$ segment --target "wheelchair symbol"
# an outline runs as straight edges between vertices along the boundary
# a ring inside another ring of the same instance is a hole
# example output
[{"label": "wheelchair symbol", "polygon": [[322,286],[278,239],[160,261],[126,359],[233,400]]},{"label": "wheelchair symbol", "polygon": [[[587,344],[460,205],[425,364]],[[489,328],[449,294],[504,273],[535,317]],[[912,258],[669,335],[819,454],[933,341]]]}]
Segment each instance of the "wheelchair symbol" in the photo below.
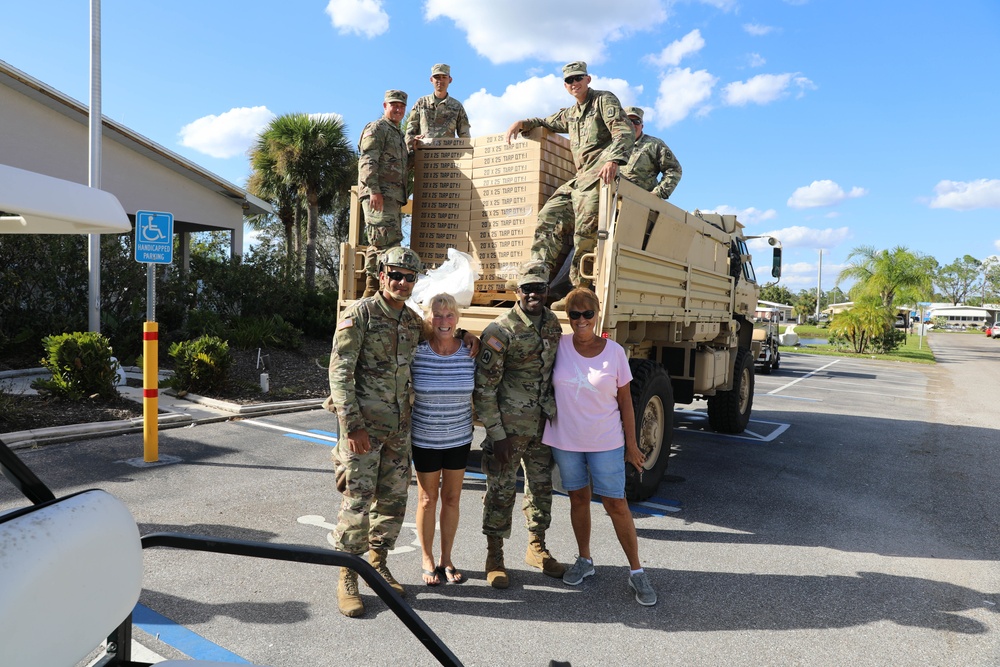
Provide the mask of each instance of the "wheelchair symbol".
[{"label": "wheelchair symbol", "polygon": [[167,240],[167,236],[165,235],[163,230],[157,223],[157,215],[153,214],[147,214],[146,219],[146,224],[141,227],[142,240],[148,242],[154,242]]}]

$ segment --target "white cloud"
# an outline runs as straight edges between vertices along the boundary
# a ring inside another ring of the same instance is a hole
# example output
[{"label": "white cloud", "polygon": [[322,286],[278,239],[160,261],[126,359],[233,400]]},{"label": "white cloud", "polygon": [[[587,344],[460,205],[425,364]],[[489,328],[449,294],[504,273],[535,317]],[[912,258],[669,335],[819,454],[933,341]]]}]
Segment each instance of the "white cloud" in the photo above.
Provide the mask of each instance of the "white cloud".
[{"label": "white cloud", "polygon": [[994,242],[994,246],[999,250],[1000,250],[1000,239],[998,239],[998,240]]},{"label": "white cloud", "polygon": [[[779,283],[794,292],[804,289],[808,289],[814,292],[817,284],[819,267],[817,262],[797,262],[782,265],[782,276]],[[843,265],[827,263],[825,253],[822,271],[823,290],[828,291],[832,289],[837,276],[844,267]],[[841,289],[846,291],[848,286],[841,284]]]},{"label": "white cloud", "polygon": [[797,188],[787,202],[788,207],[799,209],[820,207],[836,205],[849,198],[857,198],[867,194],[867,190],[856,186],[846,193],[837,183],[831,180],[813,181],[810,185]]},{"label": "white cloud", "polygon": [[[502,94],[495,95],[481,89],[462,102],[469,116],[474,135],[478,136],[505,131],[516,120],[532,117],[545,117],[575,102],[566,91],[561,77],[550,74],[543,77],[535,77],[507,86]],[[632,86],[624,79],[593,77],[591,87],[613,92],[624,106],[634,105],[642,91],[642,86]]]},{"label": "white cloud", "polygon": [[936,195],[929,203],[930,208],[944,208],[961,211],[988,208],[1000,208],[1000,179],[979,179],[971,182],[959,182],[947,180],[940,181],[934,188]]},{"label": "white cloud", "polygon": [[441,18],[451,19],[465,34],[471,47],[495,64],[514,62],[529,58],[535,58],[562,63],[581,59],[590,62],[602,62],[608,44],[628,37],[636,32],[648,30],[667,19],[667,14],[661,0],[633,0],[625,13],[619,5],[598,0],[577,0],[568,12],[564,2],[547,0],[425,0],[425,17],[429,21]]},{"label": "white cloud", "polygon": [[683,58],[699,51],[705,46],[705,42],[701,35],[700,30],[695,29],[682,38],[671,43],[658,54],[650,54],[644,57],[645,61],[661,68],[665,68],[679,65]]},{"label": "white cloud", "polygon": [[812,90],[816,88],[815,84],[806,77],[797,76],[791,72],[782,74],[763,74],[753,77],[745,82],[734,82],[726,85],[723,90],[723,94],[725,103],[732,106],[743,106],[749,103],[764,105],[783,97],[790,86],[795,85],[799,90],[797,97],[802,97],[805,90]]},{"label": "white cloud", "polygon": [[384,10],[382,0],[329,0],[325,11],[330,16],[332,24],[340,34],[348,34],[363,35],[369,38],[373,38],[386,32],[389,28],[389,16]]},{"label": "white cloud", "polygon": [[182,145],[213,157],[226,159],[245,154],[256,139],[259,132],[276,116],[265,106],[234,108],[219,115],[209,115],[198,119],[182,127],[179,134]]},{"label": "white cloud", "polygon": [[655,107],[656,114],[655,123],[658,128],[668,127],[684,119],[693,111],[707,112],[706,104],[718,79],[706,70],[692,72],[690,68],[673,68],[661,79]]},{"label": "white cloud", "polygon": [[773,27],[756,23],[748,23],[743,25],[743,30],[751,36],[766,36],[777,29]]},{"label": "white cloud", "polygon": [[775,237],[780,240],[784,248],[830,249],[849,239],[852,235],[849,227],[815,229],[802,226],[793,226],[764,233]]},{"label": "white cloud", "polygon": [[700,0],[701,3],[712,6],[725,12],[728,12],[738,7],[738,0]]},{"label": "white cloud", "polygon": [[726,215],[736,215],[740,222],[747,226],[773,219],[777,217],[777,212],[773,209],[768,209],[764,211],[751,207],[740,209],[726,205],[719,205],[710,211],[706,211]]},{"label": "white cloud", "polygon": [[748,66],[752,68],[760,67],[766,64],[766,58],[755,52],[748,54],[747,58],[748,62]]}]

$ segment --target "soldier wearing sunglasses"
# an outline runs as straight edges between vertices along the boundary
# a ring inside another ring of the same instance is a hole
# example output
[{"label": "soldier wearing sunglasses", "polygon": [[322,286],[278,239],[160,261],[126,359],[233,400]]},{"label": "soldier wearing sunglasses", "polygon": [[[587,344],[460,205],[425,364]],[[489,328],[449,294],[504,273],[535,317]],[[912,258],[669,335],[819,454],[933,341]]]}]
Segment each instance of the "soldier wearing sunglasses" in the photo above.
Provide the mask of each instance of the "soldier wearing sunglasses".
[{"label": "soldier wearing sunglasses", "polygon": [[[388,551],[394,547],[405,513],[410,477],[411,364],[421,337],[422,318],[405,305],[422,264],[418,254],[409,248],[393,247],[379,257],[379,292],[373,297],[360,299],[347,309],[336,327],[329,367],[331,395],[327,405],[338,413],[340,437],[334,455],[339,485],[343,485],[343,500],[333,536],[337,549],[359,556],[369,551],[369,561],[401,596],[406,591],[394,578],[386,563]],[[338,607],[345,616],[360,616],[365,612],[355,571],[342,567],[338,589]]]},{"label": "soldier wearing sunglasses", "polygon": [[[575,255],[570,271],[570,279],[574,287],[589,287],[591,282],[581,277],[580,258],[596,248],[600,183],[611,183],[617,177],[619,168],[627,163],[634,144],[634,130],[614,93],[589,88],[591,80],[585,62],[576,61],[563,66],[564,88],[577,100],[575,104],[545,118],[531,118],[517,121],[511,125],[506,134],[507,143],[521,134],[541,126],[556,132],[568,133],[577,171],[573,178],[556,190],[539,212],[531,252],[532,258],[542,261],[547,267],[547,277],[551,275],[563,246],[571,233]],[[564,304],[561,300],[552,306],[560,310]]]},{"label": "soldier wearing sunglasses", "polygon": [[628,163],[621,171],[621,176],[662,199],[668,199],[676,187],[682,175],[681,165],[669,147],[660,139],[644,133],[643,108],[632,106],[625,109],[627,115],[634,127],[636,140],[635,145]]},{"label": "soldier wearing sunglasses", "polygon": [[541,261],[529,261],[522,266],[517,277],[517,304],[487,326],[483,333],[477,359],[474,398],[477,413],[488,433],[483,448],[482,468],[488,479],[483,512],[483,532],[487,537],[486,578],[493,588],[508,588],[509,575],[504,562],[503,541],[511,535],[518,466],[524,468],[525,488],[523,509],[529,534],[529,542],[525,562],[551,577],[562,577],[565,567],[550,554],[545,545],[545,533],[551,522],[552,475],[553,461],[550,448],[542,444],[541,437],[545,421],[556,414],[551,377],[561,330],[558,318],[546,307],[548,270]]}]

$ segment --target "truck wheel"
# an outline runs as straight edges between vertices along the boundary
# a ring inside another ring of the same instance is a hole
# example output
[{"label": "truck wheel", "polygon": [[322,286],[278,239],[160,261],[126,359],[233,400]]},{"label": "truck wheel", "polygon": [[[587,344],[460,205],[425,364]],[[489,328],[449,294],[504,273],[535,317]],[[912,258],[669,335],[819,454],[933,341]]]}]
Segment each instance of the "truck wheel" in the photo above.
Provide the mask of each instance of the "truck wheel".
[{"label": "truck wheel", "polygon": [[737,353],[734,368],[735,377],[733,388],[728,391],[719,392],[714,396],[708,398],[708,413],[710,426],[715,432],[735,434],[743,432],[749,423],[753,400],[754,388],[754,366],[751,353],[748,349],[740,348]]},{"label": "truck wheel", "polygon": [[760,373],[766,375],[770,374],[772,367],[772,363],[770,359],[768,359],[762,364],[756,367],[759,369]]},{"label": "truck wheel", "polygon": [[775,353],[774,360],[770,367],[773,371],[779,369],[780,359],[780,352],[776,350]]},{"label": "truck wheel", "polygon": [[668,374],[662,366],[652,360],[629,360],[633,378],[630,387],[634,410],[637,443],[646,458],[641,475],[631,464],[626,463],[626,479],[625,494],[627,499],[637,501],[646,499],[654,494],[668,466],[673,431],[672,426],[674,405],[672,385]]}]

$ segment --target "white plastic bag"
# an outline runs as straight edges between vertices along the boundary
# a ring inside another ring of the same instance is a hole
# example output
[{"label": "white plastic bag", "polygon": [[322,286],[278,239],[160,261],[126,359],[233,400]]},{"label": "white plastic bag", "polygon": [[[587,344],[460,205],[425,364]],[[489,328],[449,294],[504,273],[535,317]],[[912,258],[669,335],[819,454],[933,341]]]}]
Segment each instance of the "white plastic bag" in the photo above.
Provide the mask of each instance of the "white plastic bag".
[{"label": "white plastic bag", "polygon": [[471,303],[475,282],[479,277],[479,263],[471,255],[449,247],[447,260],[438,268],[429,270],[425,275],[420,275],[414,287],[408,304],[419,312],[425,303],[438,294],[445,293],[452,295],[460,308],[468,307]]}]

